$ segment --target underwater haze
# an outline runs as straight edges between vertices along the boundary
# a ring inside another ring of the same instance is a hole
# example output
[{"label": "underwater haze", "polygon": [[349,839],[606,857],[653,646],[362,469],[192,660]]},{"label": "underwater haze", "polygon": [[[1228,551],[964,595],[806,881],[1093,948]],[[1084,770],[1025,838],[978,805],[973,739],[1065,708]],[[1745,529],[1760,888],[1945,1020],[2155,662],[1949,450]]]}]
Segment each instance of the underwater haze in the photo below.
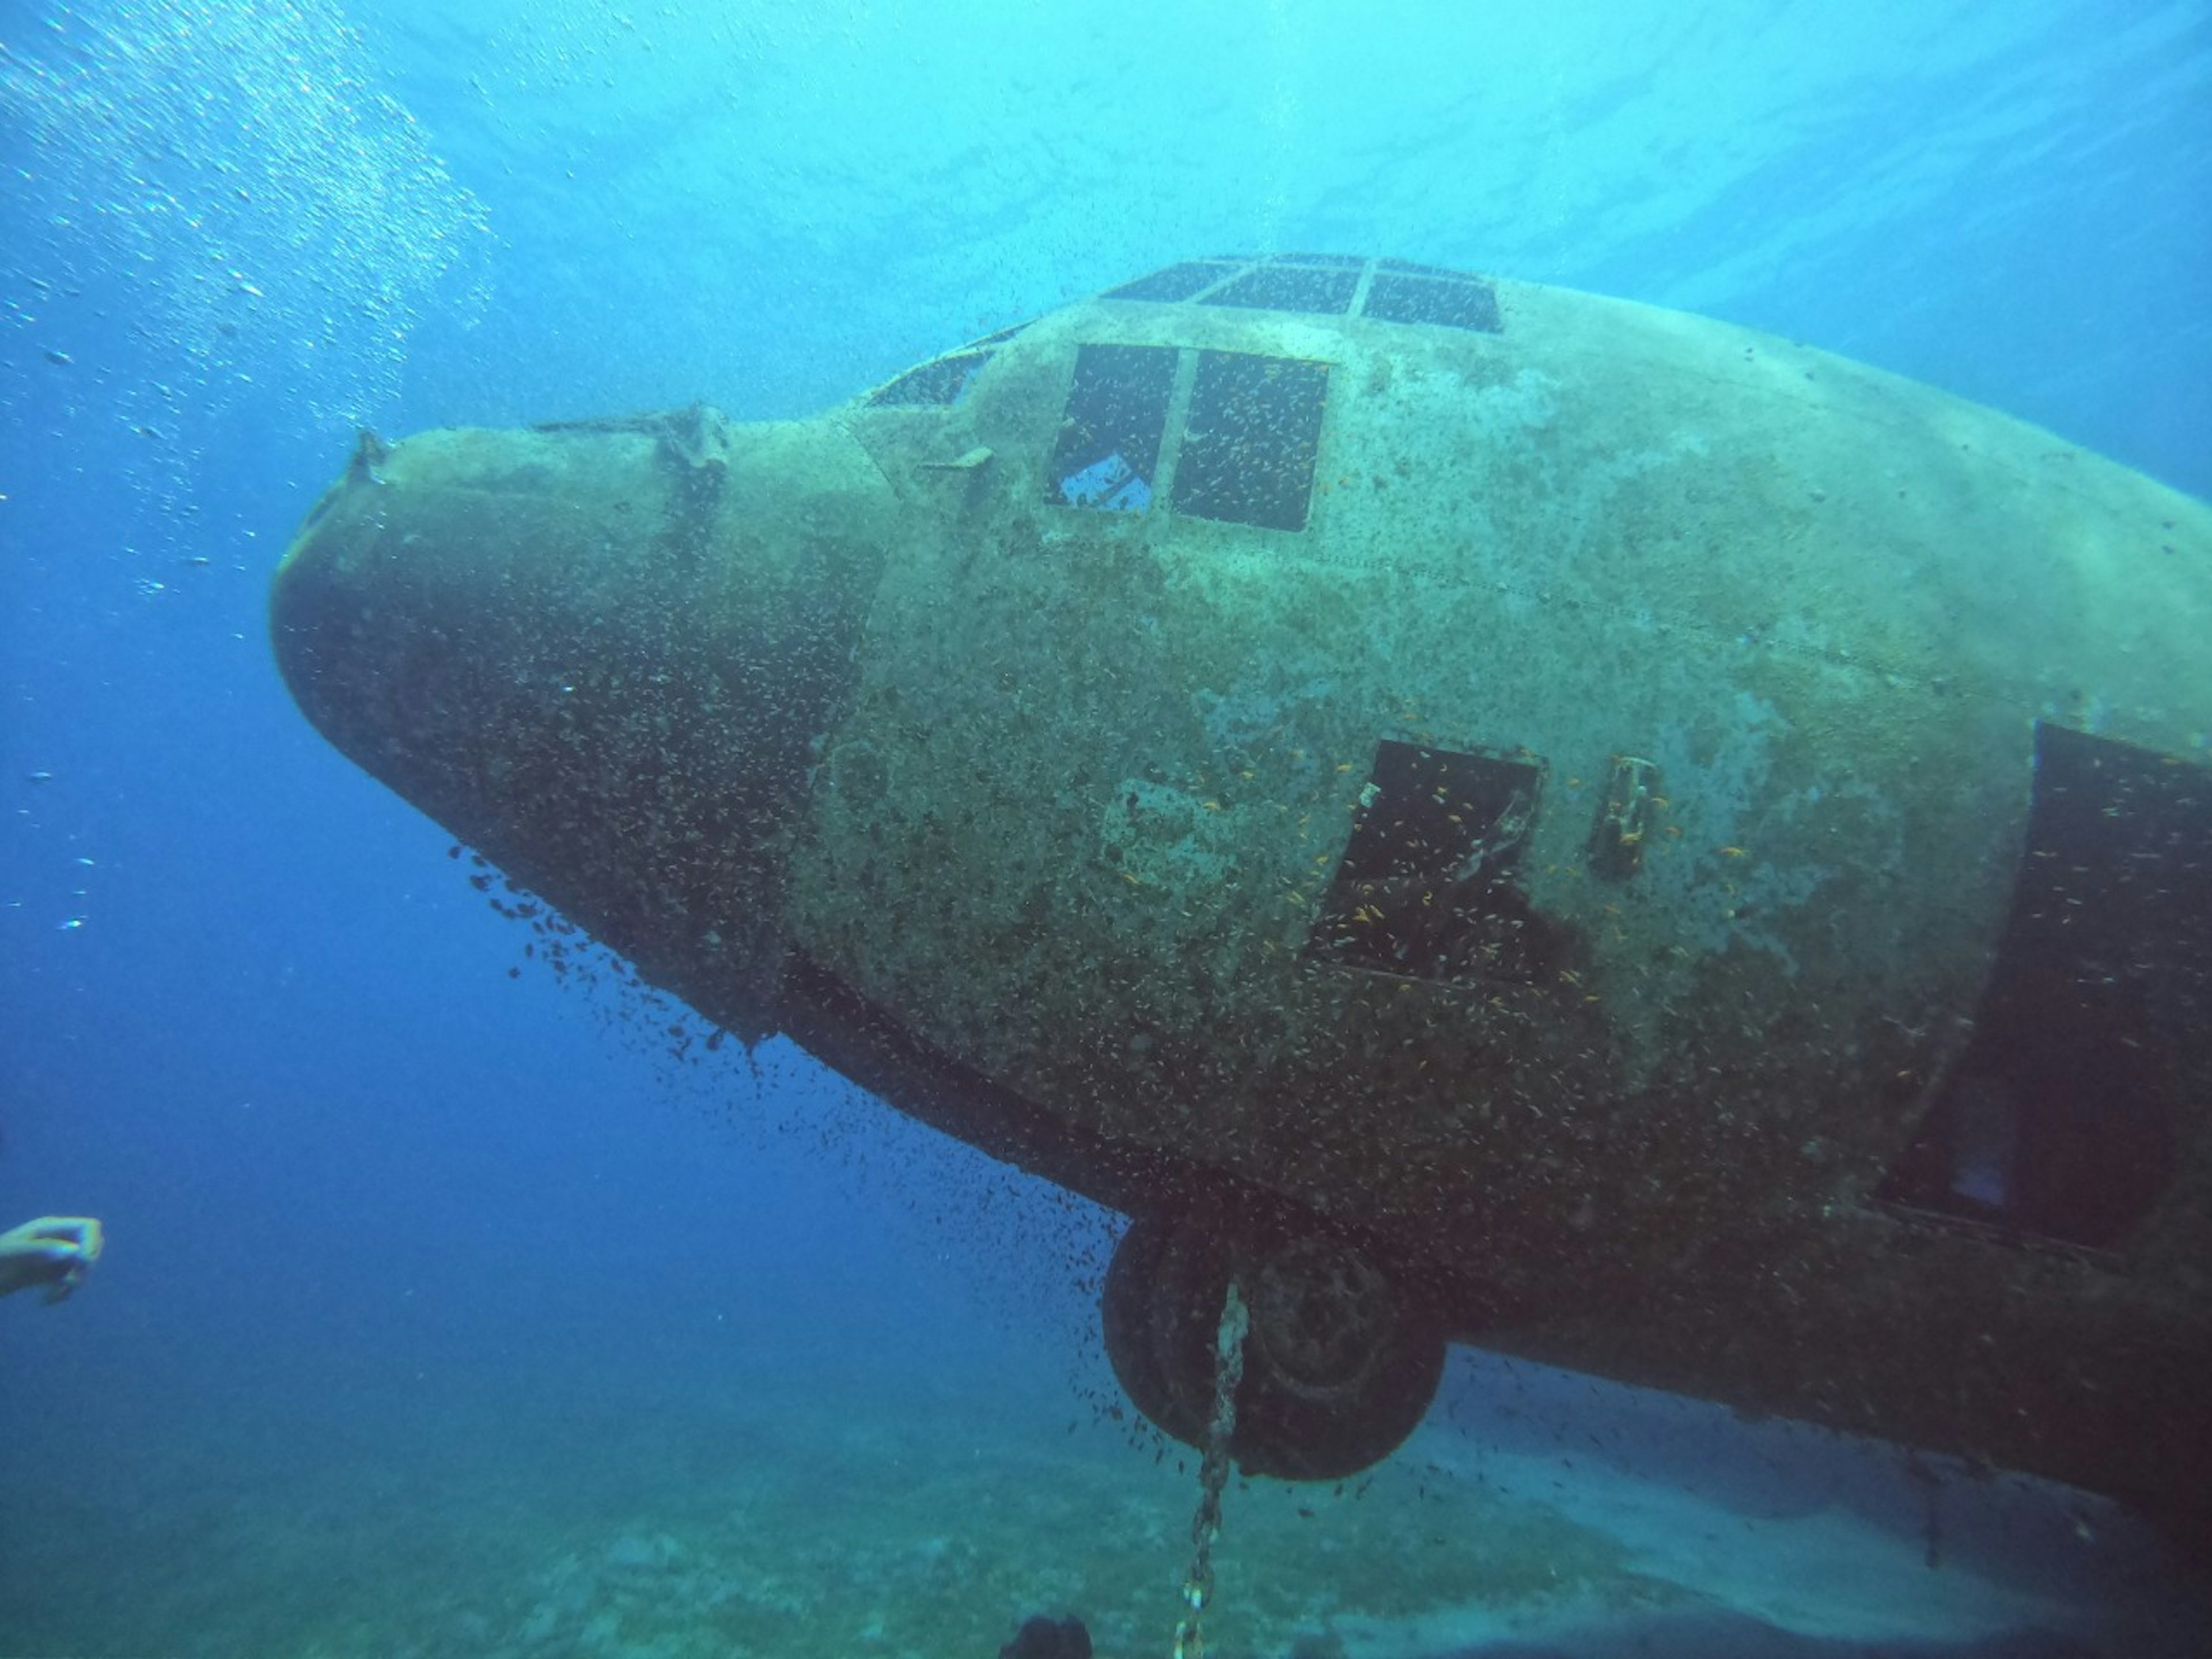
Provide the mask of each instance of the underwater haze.
[{"label": "underwater haze", "polygon": [[[951,347],[1194,254],[1313,248],[1389,256],[1673,306],[1838,352],[1999,409],[2200,497],[2212,495],[2212,6],[2103,0],[1352,4],[1351,0],[793,0],[599,6],[560,0],[139,0],[0,4],[0,1230],[44,1213],[101,1217],[107,1253],[71,1298],[0,1301],[0,1655],[990,1659],[1031,1613],[1079,1616],[1108,1659],[1171,1650],[1199,1493],[1197,1458],[1140,1425],[1100,1351],[1095,1296],[1119,1218],[914,1124],[775,1038],[748,1053],[580,942],[550,950],[464,848],[323,741],[277,678],[264,613],[276,560],[365,428],[514,425],[709,403],[739,421],[810,415]],[[1341,1487],[1230,1484],[1205,1648],[1247,1659],[1473,1659],[1473,1656],[2184,1656],[2212,1650],[2212,1613],[2145,1526],[2106,1500],[1457,1349],[1428,1422],[1394,1459]]]}]

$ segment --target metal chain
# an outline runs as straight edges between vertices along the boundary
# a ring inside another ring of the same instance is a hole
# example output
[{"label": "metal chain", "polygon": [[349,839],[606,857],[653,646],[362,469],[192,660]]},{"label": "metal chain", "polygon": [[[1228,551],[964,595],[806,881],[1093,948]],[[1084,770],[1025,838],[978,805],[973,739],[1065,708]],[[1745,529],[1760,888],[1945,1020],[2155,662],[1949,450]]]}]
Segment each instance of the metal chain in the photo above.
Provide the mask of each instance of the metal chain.
[{"label": "metal chain", "polygon": [[1200,1619],[1215,1588],[1210,1553],[1221,1525],[1221,1498],[1231,1466],[1230,1449],[1236,1423],[1236,1396],[1243,1372],[1243,1345],[1249,1328],[1249,1313],[1233,1275],[1227,1286],[1224,1306],[1217,1334],[1217,1361],[1213,1406],[1200,1468],[1201,1496],[1193,1523],[1194,1555],[1182,1592],[1186,1611],[1179,1622],[1172,1659],[1202,1659],[1204,1649]]}]

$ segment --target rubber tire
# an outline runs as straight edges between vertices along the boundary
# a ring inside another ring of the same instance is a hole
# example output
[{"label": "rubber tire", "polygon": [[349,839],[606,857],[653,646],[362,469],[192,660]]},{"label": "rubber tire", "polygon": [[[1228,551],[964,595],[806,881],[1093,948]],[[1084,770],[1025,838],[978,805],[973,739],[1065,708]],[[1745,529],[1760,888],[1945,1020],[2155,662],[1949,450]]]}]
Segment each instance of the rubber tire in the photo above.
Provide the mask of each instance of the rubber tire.
[{"label": "rubber tire", "polygon": [[1434,1395],[1445,1357],[1443,1339],[1384,1271],[1355,1247],[1310,1236],[1239,1243],[1196,1226],[1140,1217],[1117,1244],[1102,1293],[1102,1316],[1109,1359],[1131,1402],[1164,1433],[1193,1447],[1201,1446],[1212,1414],[1217,1330],[1230,1277],[1237,1274],[1251,1317],[1231,1454],[1245,1474],[1305,1480],[1338,1480],[1389,1456],[1417,1426]]}]

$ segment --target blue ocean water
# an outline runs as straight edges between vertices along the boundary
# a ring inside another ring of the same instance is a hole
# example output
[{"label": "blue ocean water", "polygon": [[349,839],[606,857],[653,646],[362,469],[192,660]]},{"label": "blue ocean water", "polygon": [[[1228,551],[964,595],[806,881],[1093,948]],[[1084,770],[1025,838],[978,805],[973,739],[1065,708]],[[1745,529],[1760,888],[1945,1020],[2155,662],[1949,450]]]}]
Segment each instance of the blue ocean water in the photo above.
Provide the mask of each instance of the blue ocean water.
[{"label": "blue ocean water", "polygon": [[[1168,1650],[1195,1480],[1117,1418],[1090,1304],[1114,1220],[909,1124],[780,1043],[708,1052],[609,961],[560,978],[472,886],[442,832],[340,758],[301,720],[272,670],[263,612],[274,562],[365,424],[387,434],[712,403],[741,420],[811,413],[948,346],[1194,252],[1304,247],[1373,252],[1676,306],[1831,349],[1995,406],[2201,496],[2212,491],[2212,15],[2203,4],[2082,1],[1358,7],[1337,0],[597,6],[496,0],[27,5],[0,5],[0,1225],[46,1212],[104,1217],[109,1255],[68,1304],[0,1303],[0,1654],[991,1654],[1030,1611],[1083,1613],[1108,1655]],[[1926,1482],[1896,1452],[1739,1425],[1720,1412],[1462,1354],[1424,1437],[1358,1496],[1231,1492],[1214,1650],[1251,1655],[2184,1653],[2201,1610],[2124,1515],[2011,1483]]]}]

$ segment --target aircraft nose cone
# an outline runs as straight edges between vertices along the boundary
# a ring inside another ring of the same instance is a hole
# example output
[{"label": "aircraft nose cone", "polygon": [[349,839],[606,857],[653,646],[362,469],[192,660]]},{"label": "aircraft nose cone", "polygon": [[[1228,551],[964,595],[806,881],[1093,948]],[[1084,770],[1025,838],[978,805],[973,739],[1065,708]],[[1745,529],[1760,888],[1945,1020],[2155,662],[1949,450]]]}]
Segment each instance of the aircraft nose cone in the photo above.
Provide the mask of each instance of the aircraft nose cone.
[{"label": "aircraft nose cone", "polygon": [[367,434],[343,477],[307,518],[275,579],[270,623],[279,669],[304,713],[338,749],[632,961],[647,978],[725,986],[721,1005],[702,1011],[744,1036],[759,1031],[777,957],[784,854],[815,743],[848,690],[854,644],[881,557],[881,475],[851,465],[841,435],[802,427],[733,428],[708,411],[522,431],[440,430],[387,447]]}]

